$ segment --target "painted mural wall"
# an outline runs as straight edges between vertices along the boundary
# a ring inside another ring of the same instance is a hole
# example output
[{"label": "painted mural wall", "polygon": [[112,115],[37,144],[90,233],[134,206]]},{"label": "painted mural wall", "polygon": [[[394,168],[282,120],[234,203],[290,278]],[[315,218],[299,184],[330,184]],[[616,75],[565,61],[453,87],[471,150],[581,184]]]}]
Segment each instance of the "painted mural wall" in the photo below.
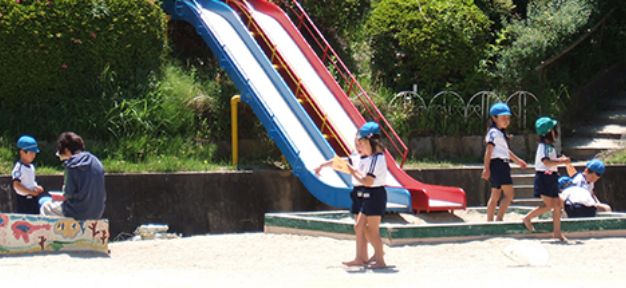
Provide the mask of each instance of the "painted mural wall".
[{"label": "painted mural wall", "polygon": [[71,218],[49,217],[36,215],[18,214],[6,214],[0,213],[0,255],[5,254],[15,254],[49,252],[89,251],[105,253],[108,253],[109,224],[107,219],[78,221]]}]

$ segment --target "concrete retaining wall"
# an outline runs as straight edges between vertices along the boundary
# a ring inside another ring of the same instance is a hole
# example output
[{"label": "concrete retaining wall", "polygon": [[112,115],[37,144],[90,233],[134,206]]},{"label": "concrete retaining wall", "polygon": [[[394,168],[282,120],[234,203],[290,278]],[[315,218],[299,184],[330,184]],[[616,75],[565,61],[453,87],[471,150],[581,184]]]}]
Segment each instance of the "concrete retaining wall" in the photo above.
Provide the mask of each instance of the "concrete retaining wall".
[{"label": "concrete retaining wall", "polygon": [[[409,149],[411,152],[411,158],[415,159],[436,157],[441,158],[482,159],[485,147],[484,140],[484,136],[464,136],[460,137],[442,136],[426,136],[424,137],[415,137],[408,141]],[[532,134],[523,134],[521,135],[515,135],[510,139],[509,144],[512,150],[520,157],[524,159],[534,159],[537,145],[536,135]]]},{"label": "concrete retaining wall", "polygon": [[[109,219],[112,239],[122,232],[131,232],[139,225],[149,223],[167,223],[173,231],[187,235],[209,233],[224,233],[262,230],[264,213],[271,212],[325,210],[330,208],[319,202],[307,192],[297,178],[288,171],[265,170],[253,171],[201,173],[148,174],[107,174],[106,179],[108,197],[105,217]],[[483,167],[473,168],[410,170],[409,174],[419,180],[428,183],[462,187],[467,193],[468,206],[484,206],[489,194],[489,184],[479,178]],[[609,203],[618,211],[626,211],[626,166],[611,166],[596,187],[599,198]],[[13,195],[9,189],[10,177],[0,177],[0,212],[13,212]],[[38,182],[48,189],[59,190],[62,184],[62,176],[38,176]]]}]

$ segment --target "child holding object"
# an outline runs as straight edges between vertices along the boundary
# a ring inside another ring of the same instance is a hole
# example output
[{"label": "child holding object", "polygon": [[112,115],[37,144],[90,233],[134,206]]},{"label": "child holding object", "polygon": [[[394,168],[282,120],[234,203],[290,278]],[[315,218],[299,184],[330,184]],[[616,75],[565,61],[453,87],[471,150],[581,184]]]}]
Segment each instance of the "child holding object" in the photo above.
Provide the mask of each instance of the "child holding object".
[{"label": "child holding object", "polygon": [[[360,157],[357,163],[346,163],[338,166],[336,159],[325,162],[314,170],[318,176],[322,168],[332,166],[338,170],[343,170],[342,166],[348,169],[344,169],[351,175],[354,187],[351,193],[352,203],[351,212],[356,215],[354,228],[356,236],[356,254],[355,259],[342,263],[347,266],[366,266],[372,269],[378,269],[387,267],[384,259],[383,244],[379,232],[380,223],[385,211],[387,200],[387,195],[384,187],[387,170],[385,157],[383,153],[384,149],[380,142],[380,128],[378,124],[373,122],[368,122],[359,129],[356,142],[356,149]],[[374,247],[374,255],[368,259],[368,242]]]},{"label": "child holding object", "polygon": [[562,203],[559,197],[559,177],[557,167],[558,165],[570,163],[570,159],[565,156],[557,157],[557,153],[554,144],[558,136],[557,130],[555,129],[558,123],[557,121],[548,117],[540,117],[535,124],[536,132],[540,136],[535,161],[535,168],[536,172],[534,184],[534,197],[540,197],[545,205],[537,207],[531,211],[523,218],[523,222],[526,228],[532,232],[534,228],[531,222],[532,219],[547,212],[552,211],[553,223],[553,237],[562,241],[567,241],[566,237],[561,232],[560,223]]},{"label": "child holding object", "polygon": [[[501,198],[500,210],[499,208],[496,220],[502,221],[505,213],[514,196],[514,192],[512,184],[511,170],[509,164],[511,160],[517,163],[522,169],[527,167],[526,162],[518,157],[509,149],[508,142],[508,138],[506,134],[506,129],[510,124],[511,109],[504,103],[496,103],[490,107],[490,115],[492,124],[487,133],[485,141],[487,145],[484,158],[484,169],[482,173],[482,178],[491,183],[491,195],[487,207],[487,221],[493,221],[496,205]],[[504,192],[504,197],[501,196]]]}]

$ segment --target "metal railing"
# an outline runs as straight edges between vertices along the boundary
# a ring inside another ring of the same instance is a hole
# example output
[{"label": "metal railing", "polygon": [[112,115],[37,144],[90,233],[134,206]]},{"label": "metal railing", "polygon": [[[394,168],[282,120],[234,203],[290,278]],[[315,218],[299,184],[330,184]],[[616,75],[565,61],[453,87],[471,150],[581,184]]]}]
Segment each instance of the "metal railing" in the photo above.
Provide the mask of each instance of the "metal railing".
[{"label": "metal railing", "polygon": [[366,118],[378,122],[385,137],[389,144],[387,148],[395,157],[401,157],[400,167],[404,164],[408,155],[408,148],[390,124],[388,120],[384,117],[374,102],[357,80],[325,38],[299,3],[295,0],[281,0],[276,2],[280,2],[291,19],[299,30],[307,40],[322,62],[329,70],[348,98],[353,102],[358,101],[356,104],[360,109]]},{"label": "metal railing", "polygon": [[239,13],[247,27],[257,39],[261,47],[263,48],[271,62],[276,66],[277,70],[292,87],[290,87],[296,97],[304,107],[309,107],[313,114],[316,124],[322,133],[329,138],[334,139],[336,144],[340,147],[333,148],[339,148],[338,155],[340,151],[346,155],[350,155],[350,150],[345,142],[339,136],[333,125],[329,125],[329,119],[325,113],[320,109],[318,104],[313,98],[302,82],[291,69],[282,56],[277,50],[276,46],[267,36],[242,2],[233,0],[226,0],[225,2],[236,9]]},{"label": "metal railing", "polygon": [[528,129],[529,120],[533,120],[537,116],[541,115],[541,107],[538,99],[533,93],[526,91],[517,91],[506,97],[498,96],[494,91],[481,91],[471,96],[467,101],[458,93],[454,91],[443,91],[436,94],[428,101],[414,89],[413,91],[403,91],[396,94],[389,103],[387,109],[389,111],[400,110],[404,113],[415,115],[426,113],[431,113],[437,115],[439,120],[444,123],[448,121],[462,121],[467,124],[471,119],[475,119],[486,122],[489,118],[489,110],[492,104],[499,102],[507,103],[511,108],[514,120],[518,128],[523,129]]}]

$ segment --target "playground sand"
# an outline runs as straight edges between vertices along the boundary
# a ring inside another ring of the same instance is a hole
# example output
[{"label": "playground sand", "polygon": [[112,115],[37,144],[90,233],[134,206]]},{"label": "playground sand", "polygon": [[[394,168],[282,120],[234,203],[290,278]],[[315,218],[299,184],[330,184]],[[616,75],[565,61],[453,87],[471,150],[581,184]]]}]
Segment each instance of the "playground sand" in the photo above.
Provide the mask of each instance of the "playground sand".
[{"label": "playground sand", "polygon": [[[111,257],[103,257],[87,254],[70,254],[0,257],[0,280],[4,287],[15,285],[22,287],[62,287],[84,285],[91,287],[420,287],[549,287],[621,287],[626,280],[624,271],[626,238],[612,238],[575,240],[566,245],[551,240],[496,238],[486,240],[437,244],[425,244],[385,248],[387,262],[396,266],[392,269],[374,270],[357,268],[349,269],[339,264],[353,256],[354,242],[320,237],[251,233],[200,236],[171,240],[159,240],[110,243]],[[542,256],[539,262],[530,260],[534,255]]]}]

